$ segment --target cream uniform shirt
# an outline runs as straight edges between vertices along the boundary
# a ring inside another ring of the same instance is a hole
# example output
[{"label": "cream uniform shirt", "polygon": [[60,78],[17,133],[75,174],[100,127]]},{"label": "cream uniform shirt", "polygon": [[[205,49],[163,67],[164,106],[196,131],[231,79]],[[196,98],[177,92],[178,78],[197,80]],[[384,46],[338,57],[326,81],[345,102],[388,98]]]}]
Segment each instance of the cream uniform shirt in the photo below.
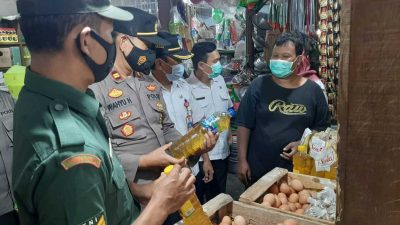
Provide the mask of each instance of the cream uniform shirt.
[{"label": "cream uniform shirt", "polygon": [[[175,127],[183,136],[188,132],[188,124],[187,118],[189,114],[188,110],[191,110],[191,114],[194,124],[202,119],[201,113],[197,113],[195,118],[193,116],[195,111],[197,112],[200,110],[192,94],[192,89],[190,85],[183,79],[176,80],[172,84],[171,91],[170,91],[163,87],[161,88],[164,101],[166,105],[167,111],[171,120],[171,121],[175,123]],[[197,163],[192,169],[192,174],[197,175],[199,171],[199,167]],[[185,100],[187,103],[187,108],[185,105]]]},{"label": "cream uniform shirt", "polygon": [[[198,106],[199,106],[200,110],[193,111],[193,115],[197,118],[202,117],[208,117],[215,112],[225,112],[233,106],[226,84],[222,76],[217,77],[212,79],[210,88],[209,87],[197,79],[193,72],[190,77],[186,80],[192,88],[192,92]],[[210,160],[220,160],[225,159],[229,156],[228,131],[226,131],[221,133],[217,143],[213,150],[208,153]]]}]

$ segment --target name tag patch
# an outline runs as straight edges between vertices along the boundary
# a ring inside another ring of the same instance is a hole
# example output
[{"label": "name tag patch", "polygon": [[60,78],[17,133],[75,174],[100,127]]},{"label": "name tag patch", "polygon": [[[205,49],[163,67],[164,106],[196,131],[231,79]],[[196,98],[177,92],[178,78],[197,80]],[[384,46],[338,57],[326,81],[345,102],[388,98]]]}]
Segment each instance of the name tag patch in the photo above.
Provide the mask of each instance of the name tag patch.
[{"label": "name tag patch", "polygon": [[85,164],[91,165],[97,168],[97,169],[100,168],[101,164],[101,162],[100,158],[94,155],[88,154],[77,154],[79,155],[75,155],[63,160],[61,163],[62,167],[66,170],[68,170],[78,165]]},{"label": "name tag patch", "polygon": [[106,222],[105,217],[103,212],[100,213],[96,215],[84,222],[79,225],[106,225]]}]

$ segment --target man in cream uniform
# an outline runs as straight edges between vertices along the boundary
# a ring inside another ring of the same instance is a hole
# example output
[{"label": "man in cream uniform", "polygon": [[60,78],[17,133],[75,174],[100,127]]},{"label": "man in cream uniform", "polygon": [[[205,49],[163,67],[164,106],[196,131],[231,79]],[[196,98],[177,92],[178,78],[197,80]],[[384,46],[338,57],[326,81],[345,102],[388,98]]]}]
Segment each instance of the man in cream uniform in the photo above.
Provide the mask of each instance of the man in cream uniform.
[{"label": "man in cream uniform", "polygon": [[[194,44],[192,52],[194,55],[192,59],[194,71],[187,81],[192,87],[192,91],[200,110],[193,111],[193,117],[207,117],[216,112],[225,112],[234,105],[230,98],[226,84],[222,76],[222,67],[219,61],[220,56],[216,48],[215,44],[208,42]],[[204,176],[202,169],[196,179],[196,191],[200,200],[204,203],[204,195],[206,202],[221,193],[225,193],[228,168],[229,144],[231,141],[231,135],[229,130],[221,133],[218,142],[212,151],[208,152],[209,157],[213,171],[213,180],[207,183],[202,177]],[[205,161],[199,164],[201,168],[208,167],[207,162]]]}]

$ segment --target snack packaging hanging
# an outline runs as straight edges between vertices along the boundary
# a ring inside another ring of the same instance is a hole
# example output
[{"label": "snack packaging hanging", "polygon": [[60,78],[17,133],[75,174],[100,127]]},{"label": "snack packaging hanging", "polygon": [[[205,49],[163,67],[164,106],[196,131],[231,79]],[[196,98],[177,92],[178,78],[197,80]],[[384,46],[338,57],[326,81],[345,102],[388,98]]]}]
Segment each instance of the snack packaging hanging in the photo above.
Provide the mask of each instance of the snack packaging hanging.
[{"label": "snack packaging hanging", "polygon": [[170,15],[169,30],[171,34],[175,34],[180,35],[185,38],[187,35],[186,29],[187,25],[183,19],[182,20],[181,16],[178,11],[177,6],[173,6],[170,11]]}]

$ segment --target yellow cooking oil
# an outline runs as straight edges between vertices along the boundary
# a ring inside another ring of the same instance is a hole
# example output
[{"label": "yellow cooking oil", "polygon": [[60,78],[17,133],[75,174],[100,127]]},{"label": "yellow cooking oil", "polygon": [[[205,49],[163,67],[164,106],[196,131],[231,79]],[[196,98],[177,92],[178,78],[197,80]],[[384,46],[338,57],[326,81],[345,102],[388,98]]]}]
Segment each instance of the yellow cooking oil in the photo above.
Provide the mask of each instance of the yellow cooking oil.
[{"label": "yellow cooking oil", "polygon": [[[197,194],[193,194],[183,205],[180,209],[179,212],[185,225],[212,225],[212,223],[208,217],[203,210],[202,206],[199,200],[196,195]],[[173,169],[173,165],[169,165],[171,166],[167,166],[164,170],[164,173],[168,175],[172,170]]]},{"label": "yellow cooking oil", "polygon": [[180,158],[184,157],[187,158],[190,156],[197,155],[204,145],[205,141],[205,134],[210,130],[215,133],[218,132],[220,133],[228,129],[230,125],[230,121],[231,115],[230,113],[215,113],[206,119],[196,126],[185,135],[179,139],[179,140],[172,144],[168,151],[170,155],[176,158]]},{"label": "yellow cooking oil", "polygon": [[305,145],[299,145],[298,148],[298,152],[294,155],[293,160],[293,171],[296,173],[308,175],[312,174],[311,173],[312,166],[313,160],[307,153],[307,146]]},{"label": "yellow cooking oil", "polygon": [[333,180],[336,180],[337,178],[337,170],[338,164],[337,162],[335,163],[330,167],[330,171],[326,172],[325,173],[325,178]]}]

